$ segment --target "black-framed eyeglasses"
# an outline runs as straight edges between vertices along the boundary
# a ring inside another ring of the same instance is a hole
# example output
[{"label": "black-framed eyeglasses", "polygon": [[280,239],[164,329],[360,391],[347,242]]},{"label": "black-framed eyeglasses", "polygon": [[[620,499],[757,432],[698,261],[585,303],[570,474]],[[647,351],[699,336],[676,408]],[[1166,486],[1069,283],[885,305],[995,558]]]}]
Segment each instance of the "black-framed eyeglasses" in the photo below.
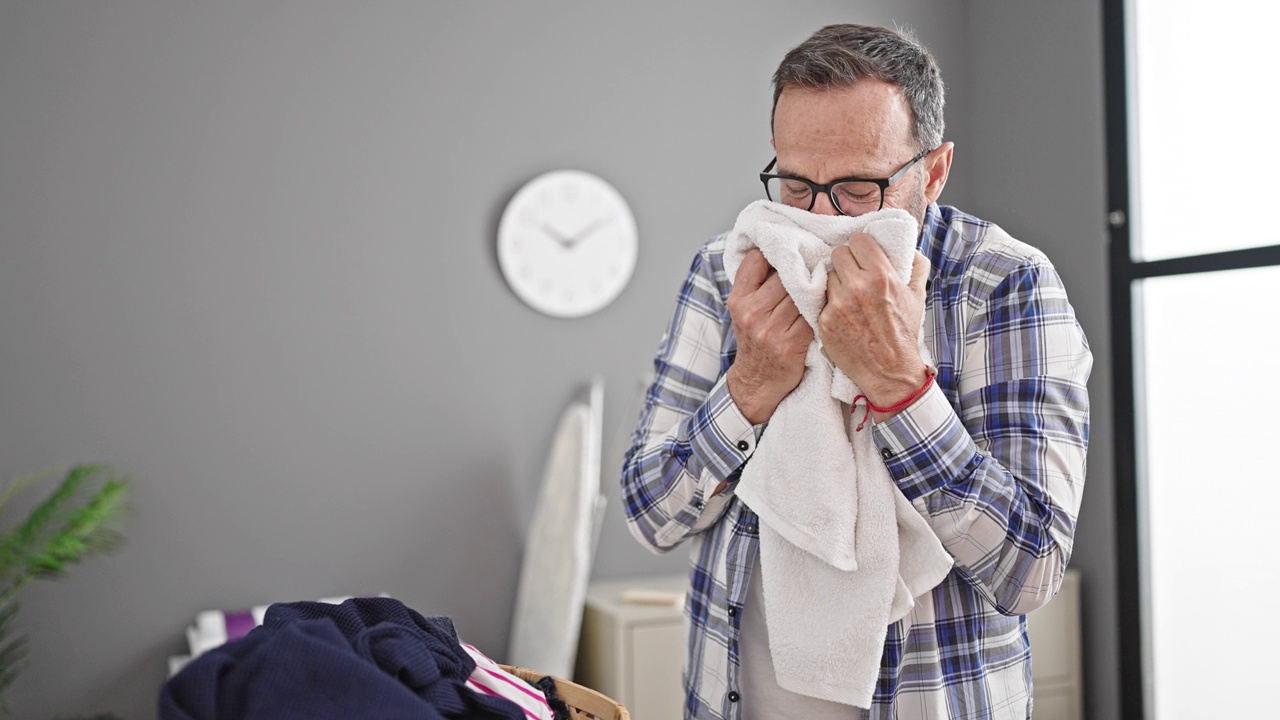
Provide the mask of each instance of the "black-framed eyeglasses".
[{"label": "black-framed eyeglasses", "polygon": [[928,149],[919,153],[888,178],[840,178],[824,185],[800,177],[769,174],[777,162],[776,156],[759,175],[769,200],[806,210],[811,210],[819,193],[826,193],[835,209],[842,214],[853,216],[878,210],[883,207],[885,190],[896,182],[932,150]]}]

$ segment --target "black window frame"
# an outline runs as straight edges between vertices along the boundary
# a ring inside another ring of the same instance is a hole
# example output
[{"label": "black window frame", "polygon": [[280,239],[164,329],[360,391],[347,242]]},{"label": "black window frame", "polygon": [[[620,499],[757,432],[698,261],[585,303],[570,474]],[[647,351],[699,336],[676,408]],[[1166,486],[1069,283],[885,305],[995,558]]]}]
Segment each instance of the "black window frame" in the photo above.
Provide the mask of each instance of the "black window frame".
[{"label": "black window frame", "polygon": [[1129,96],[1132,0],[1102,0],[1108,209],[1112,363],[1115,422],[1115,497],[1121,717],[1137,720],[1151,719],[1154,709],[1146,678],[1151,677],[1147,609],[1147,582],[1145,562],[1145,486],[1139,462],[1143,438],[1141,379],[1136,373],[1141,355],[1140,318],[1135,316],[1135,296],[1143,279],[1280,265],[1280,244],[1148,261],[1134,260],[1130,217],[1134,217],[1130,187],[1133,170],[1129,126],[1134,104]]}]

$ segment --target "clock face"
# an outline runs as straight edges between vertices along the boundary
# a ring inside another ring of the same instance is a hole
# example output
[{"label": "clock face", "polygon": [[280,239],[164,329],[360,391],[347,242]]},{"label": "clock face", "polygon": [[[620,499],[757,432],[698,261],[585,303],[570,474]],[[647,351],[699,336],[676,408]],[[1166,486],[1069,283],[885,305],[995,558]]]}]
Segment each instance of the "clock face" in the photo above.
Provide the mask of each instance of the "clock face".
[{"label": "clock face", "polygon": [[555,317],[581,317],[603,309],[623,291],[633,272],[637,255],[637,229],[633,215],[624,199],[611,185],[595,175],[575,170],[557,170],[538,176],[522,187],[504,210],[498,229],[498,261],[504,277],[517,296],[536,310]]}]

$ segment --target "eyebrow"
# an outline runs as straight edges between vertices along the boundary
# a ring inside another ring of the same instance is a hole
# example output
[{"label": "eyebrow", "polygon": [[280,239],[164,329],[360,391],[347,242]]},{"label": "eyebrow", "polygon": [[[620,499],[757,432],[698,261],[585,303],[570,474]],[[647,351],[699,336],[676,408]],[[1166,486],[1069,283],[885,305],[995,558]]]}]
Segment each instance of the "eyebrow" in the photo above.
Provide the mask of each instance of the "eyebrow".
[{"label": "eyebrow", "polygon": [[[883,175],[876,177],[867,175],[849,174],[841,174],[828,181],[828,183],[839,180],[854,179],[866,180],[879,179],[885,179],[889,175]],[[785,169],[779,164],[774,167],[774,174],[800,178],[808,180],[817,184],[823,184],[805,176]]]}]

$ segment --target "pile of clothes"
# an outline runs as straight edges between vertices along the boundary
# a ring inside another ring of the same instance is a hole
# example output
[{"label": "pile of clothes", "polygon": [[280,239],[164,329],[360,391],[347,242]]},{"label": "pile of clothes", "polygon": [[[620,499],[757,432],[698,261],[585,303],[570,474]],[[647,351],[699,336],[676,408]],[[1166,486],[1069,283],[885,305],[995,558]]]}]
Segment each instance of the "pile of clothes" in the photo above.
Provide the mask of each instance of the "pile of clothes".
[{"label": "pile of clothes", "polygon": [[315,720],[375,717],[390,720],[461,718],[516,720],[568,720],[568,709],[555,694],[554,680],[549,677],[534,685],[515,677],[471,646],[461,643],[449,617],[425,617],[392,597],[353,598],[338,604],[319,602],[276,603],[266,610],[262,624],[238,639],[203,652],[165,683],[159,697],[159,720],[210,720],[233,717],[248,720]]},{"label": "pile of clothes", "polygon": [[[206,610],[198,613],[192,625],[186,627],[189,654],[169,657],[169,676],[175,675],[189,662],[209,650],[247,635],[253,628],[262,624],[269,605],[259,605],[245,610]],[[320,598],[319,602],[339,604],[353,597],[352,595]],[[380,597],[389,597],[383,593]]]}]

